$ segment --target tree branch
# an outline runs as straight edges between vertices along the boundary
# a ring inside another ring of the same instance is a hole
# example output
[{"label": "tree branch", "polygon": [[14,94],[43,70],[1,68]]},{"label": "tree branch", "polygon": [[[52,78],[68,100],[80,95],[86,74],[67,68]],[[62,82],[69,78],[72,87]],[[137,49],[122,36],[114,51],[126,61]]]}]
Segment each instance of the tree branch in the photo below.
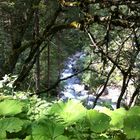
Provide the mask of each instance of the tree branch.
[{"label": "tree branch", "polygon": [[35,94],[39,95],[43,93],[47,92],[57,87],[59,83],[66,80],[78,75],[78,74],[82,73],[87,70],[89,70],[89,68],[92,63],[93,62],[90,62],[87,67],[69,76],[61,79],[59,79],[54,83],[56,84],[54,84],[49,88],[45,90],[38,92]]}]

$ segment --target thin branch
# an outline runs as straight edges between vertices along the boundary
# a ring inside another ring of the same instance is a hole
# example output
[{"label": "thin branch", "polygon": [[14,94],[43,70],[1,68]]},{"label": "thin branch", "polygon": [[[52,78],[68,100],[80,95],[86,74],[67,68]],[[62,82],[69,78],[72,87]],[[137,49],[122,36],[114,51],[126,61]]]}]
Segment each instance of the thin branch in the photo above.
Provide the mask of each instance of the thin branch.
[{"label": "thin branch", "polygon": [[109,73],[108,74],[107,78],[102,90],[101,91],[96,97],[94,102],[93,105],[93,109],[96,105],[98,100],[105,90],[106,88],[111,75],[115,69],[116,67],[117,66],[113,65]]},{"label": "thin branch", "polygon": [[[35,54],[33,54],[30,58],[30,56],[26,59],[23,65],[18,77],[13,84],[14,89],[20,88],[19,87],[21,83],[21,81],[23,81],[27,75],[28,75],[30,71],[33,67],[36,61],[36,58],[38,54],[37,53],[36,51]],[[46,46],[46,43],[41,49],[39,52],[39,54],[43,51]],[[26,62],[28,59],[29,62],[28,63]]]},{"label": "thin branch", "polygon": [[140,87],[137,87],[134,92],[131,98],[128,106],[129,106],[129,109],[132,105],[132,104],[134,101],[136,97],[139,93],[140,91]]},{"label": "thin branch", "polygon": [[38,92],[35,94],[39,95],[43,93],[47,92],[57,87],[59,83],[66,80],[78,75],[78,74],[82,73],[87,70],[89,70],[89,68],[92,63],[93,62],[90,62],[87,67],[69,76],[61,79],[59,79],[54,83],[56,84],[54,84],[49,88],[45,90]]},{"label": "thin branch", "polygon": [[[99,41],[101,42],[96,43],[96,41],[94,37],[91,32],[86,29],[85,29],[90,39],[92,44],[94,44],[92,46],[99,49],[99,52],[104,55],[104,56],[108,58],[108,60],[110,60],[122,73],[126,73],[125,72],[118,64],[116,60],[115,62],[108,54],[104,52],[100,46],[104,45],[106,43],[103,41]],[[120,51],[119,50],[119,52],[120,52]]]},{"label": "thin branch", "polygon": [[120,108],[121,102],[122,99],[126,89],[127,89],[128,84],[132,76],[131,71],[132,71],[137,57],[139,53],[139,52],[138,48],[139,49],[137,37],[135,31],[134,34],[134,39],[136,46],[137,49],[135,49],[133,51],[133,55],[131,57],[130,62],[129,60],[130,64],[127,70],[123,75],[123,80],[121,92],[117,102],[117,108]]}]

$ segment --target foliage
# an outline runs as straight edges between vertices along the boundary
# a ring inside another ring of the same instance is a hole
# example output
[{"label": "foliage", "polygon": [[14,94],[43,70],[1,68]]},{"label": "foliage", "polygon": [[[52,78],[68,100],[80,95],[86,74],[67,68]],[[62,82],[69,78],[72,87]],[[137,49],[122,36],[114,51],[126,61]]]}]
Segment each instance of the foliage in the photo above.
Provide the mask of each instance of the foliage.
[{"label": "foliage", "polygon": [[3,94],[9,95],[14,94],[14,89],[13,91],[14,87],[13,89],[13,84],[17,77],[16,75],[12,76],[8,75],[5,75],[3,78],[3,80],[0,80],[0,93],[5,93]]},{"label": "foliage", "polygon": [[43,139],[47,139],[49,140],[54,139],[58,139],[58,137],[62,136],[62,135],[64,132],[64,126],[60,124],[58,124],[49,120],[47,120],[43,123],[35,124],[32,126],[32,136],[34,140]]},{"label": "foliage", "polygon": [[[81,75],[81,81],[95,91],[101,85],[105,85],[113,84],[117,85],[121,83],[121,94],[117,106],[120,107],[121,98],[125,95],[128,86],[131,80],[133,86],[137,92],[132,93],[134,98],[139,94],[140,88],[140,76],[139,72],[140,68],[139,62],[140,58],[139,36],[140,32],[139,13],[139,4],[138,0],[124,1],[113,1],[69,0],[4,0],[0,0],[0,7],[0,79],[7,74],[0,83],[0,139],[24,139],[28,140],[39,139],[43,140],[47,139],[64,140],[70,139],[74,140],[89,139],[140,139],[140,125],[139,123],[140,117],[139,113],[140,111],[139,107],[134,107],[127,111],[121,108],[113,111],[105,108],[101,111],[89,110],[83,107],[81,103],[70,100],[66,103],[60,102],[49,102],[34,95],[31,97],[32,93],[26,92],[14,91],[13,86],[18,88],[22,84],[21,90],[26,89],[34,90],[35,86],[37,69],[34,65],[37,59],[39,59],[40,65],[38,69],[40,83],[40,89],[44,89],[48,88],[59,80],[61,72],[63,68],[63,63],[67,57],[82,49],[86,54],[85,58],[77,63],[77,70],[80,70],[90,62],[91,64],[88,71]],[[18,74],[17,78],[7,75],[9,74]],[[114,67],[112,74],[111,72],[111,67]],[[35,91],[40,90],[37,87]],[[23,82],[25,78],[27,82]]]},{"label": "foliage", "polygon": [[87,118],[89,125],[89,126],[91,130],[92,131],[98,133],[99,133],[103,132],[109,128],[110,117],[102,113],[97,112],[99,111],[92,110],[88,110],[87,113]]},{"label": "foliage", "polygon": [[[82,82],[89,86],[94,92],[102,85],[109,85],[113,84],[121,86],[122,94],[118,102],[118,108],[120,105],[121,98],[126,92],[130,80],[134,86],[132,87],[139,89],[139,53],[139,34],[140,32],[139,27],[140,25],[138,20],[140,15],[139,12],[139,7],[138,0],[126,1],[101,1],[81,0],[83,1],[71,0],[67,1],[63,0],[50,0],[46,1],[42,0],[36,0],[32,1],[24,0],[8,0],[0,2],[0,50],[1,48],[0,57],[0,79],[6,74],[17,74],[18,79],[13,83],[18,89],[20,86],[22,90],[27,89],[38,92],[41,90],[48,89],[57,83],[62,75],[60,75],[67,57],[78,51],[81,52],[81,50],[85,52],[86,56],[83,61],[77,64],[77,70],[80,70],[91,61],[92,63],[88,71],[81,75]],[[57,95],[59,88],[57,88],[58,84],[53,89],[53,95]],[[115,68],[111,74],[109,74],[113,65]],[[39,66],[33,66],[37,60]],[[25,80],[26,78],[26,82],[22,82]],[[47,93],[51,95],[51,92]]]},{"label": "foliage", "polygon": [[0,103],[0,115],[6,116],[15,115],[22,112],[23,105],[22,102],[21,102],[17,100],[13,100],[7,99],[8,100],[4,100],[4,101]]},{"label": "foliage", "polygon": [[[139,130],[140,132],[140,126],[139,122],[140,118],[140,107],[136,106],[127,111],[122,108],[113,111],[109,109],[104,107],[99,111],[92,109],[88,110],[78,101],[73,100],[69,100],[65,103],[61,101],[49,102],[45,100],[41,99],[36,96],[29,97],[28,95],[23,92],[17,92],[16,95],[7,95],[3,93],[1,97],[0,106],[0,139],[16,139],[35,140],[39,140],[37,139],[44,140],[72,140],[93,139],[97,139],[101,140],[102,139],[106,140],[111,139],[140,139]],[[21,97],[26,96],[23,98]]]},{"label": "foliage", "polygon": [[[62,102],[58,103],[53,105],[51,109],[51,113],[55,113],[56,114],[62,118],[63,118],[63,119],[67,124],[71,124],[75,123],[75,121],[83,119],[83,118],[86,114],[85,109],[80,102],[76,101],[69,100],[67,103],[68,104],[66,104]],[[79,110],[78,112],[76,111]]]}]

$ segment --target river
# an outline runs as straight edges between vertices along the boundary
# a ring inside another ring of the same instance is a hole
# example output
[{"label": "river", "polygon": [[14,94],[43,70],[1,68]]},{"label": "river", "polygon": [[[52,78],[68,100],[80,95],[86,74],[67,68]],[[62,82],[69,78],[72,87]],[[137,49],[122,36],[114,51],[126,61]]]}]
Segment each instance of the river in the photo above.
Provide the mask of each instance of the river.
[{"label": "river", "polygon": [[[81,82],[77,76],[75,76],[66,80],[65,81],[64,90],[60,92],[60,100],[67,101],[69,99],[78,100],[82,102],[87,108],[92,108],[93,106],[94,101],[96,97],[94,94],[89,94],[89,90],[87,90],[85,85],[82,83]],[[116,107],[117,100],[121,91],[121,89],[115,86],[107,86],[108,94],[100,97],[96,106],[95,109],[99,109],[103,107],[104,106],[110,106],[110,108],[115,109]],[[77,53],[68,58],[68,59],[65,64],[65,67],[61,74],[61,78],[65,78],[74,74],[75,72],[74,68],[76,67],[76,63],[79,59],[83,59],[85,56],[85,54],[81,52],[77,52]]]}]

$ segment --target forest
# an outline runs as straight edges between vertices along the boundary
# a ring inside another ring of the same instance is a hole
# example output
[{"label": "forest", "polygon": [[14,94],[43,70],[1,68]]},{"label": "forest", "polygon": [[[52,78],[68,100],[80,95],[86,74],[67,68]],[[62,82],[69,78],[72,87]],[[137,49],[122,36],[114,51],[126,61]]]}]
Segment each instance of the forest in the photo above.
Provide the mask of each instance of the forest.
[{"label": "forest", "polygon": [[0,140],[140,140],[140,0],[0,0]]}]

